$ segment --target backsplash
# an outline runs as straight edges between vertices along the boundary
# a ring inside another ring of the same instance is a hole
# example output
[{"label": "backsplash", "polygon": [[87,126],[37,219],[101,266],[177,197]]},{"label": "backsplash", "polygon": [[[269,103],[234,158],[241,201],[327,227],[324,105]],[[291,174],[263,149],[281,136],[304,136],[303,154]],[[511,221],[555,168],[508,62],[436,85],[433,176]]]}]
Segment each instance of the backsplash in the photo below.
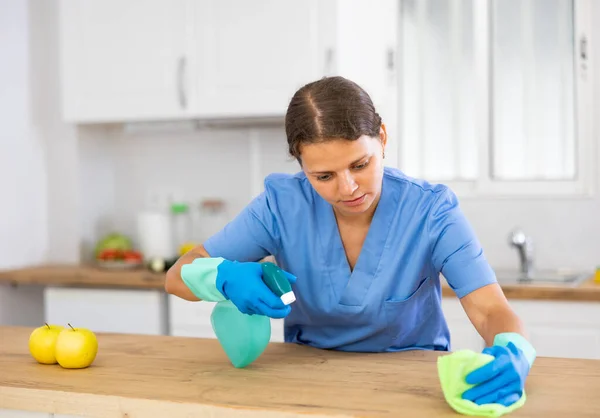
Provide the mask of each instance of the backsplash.
[{"label": "backsplash", "polygon": [[79,145],[81,210],[81,232],[84,254],[101,235],[114,230],[136,237],[136,215],[147,206],[154,197],[162,201],[173,199],[186,202],[196,211],[202,199],[220,199],[225,201],[227,218],[233,218],[262,188],[263,177],[272,171],[294,173],[300,169],[297,163],[287,156],[287,146],[283,125],[270,127],[252,128],[204,128],[195,130],[164,132],[129,132],[121,127],[90,127],[81,129]]}]

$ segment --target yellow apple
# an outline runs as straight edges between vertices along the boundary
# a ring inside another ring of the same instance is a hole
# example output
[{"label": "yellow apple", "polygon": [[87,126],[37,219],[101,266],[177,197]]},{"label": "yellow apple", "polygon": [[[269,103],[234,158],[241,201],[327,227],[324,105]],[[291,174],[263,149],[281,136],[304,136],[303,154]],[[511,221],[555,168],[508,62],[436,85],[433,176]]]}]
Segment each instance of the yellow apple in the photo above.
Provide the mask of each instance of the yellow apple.
[{"label": "yellow apple", "polygon": [[55,355],[55,348],[56,342],[60,333],[64,328],[64,327],[57,325],[51,325],[45,324],[44,326],[37,328],[30,334],[29,341],[29,350],[33,358],[41,364],[56,364],[57,362]]},{"label": "yellow apple", "polygon": [[56,344],[56,359],[59,365],[65,368],[72,369],[78,369],[87,367],[91,365],[95,359],[98,349],[98,344],[96,336],[93,332],[88,329],[82,328],[74,328],[68,323],[69,327],[62,330],[59,335]]}]

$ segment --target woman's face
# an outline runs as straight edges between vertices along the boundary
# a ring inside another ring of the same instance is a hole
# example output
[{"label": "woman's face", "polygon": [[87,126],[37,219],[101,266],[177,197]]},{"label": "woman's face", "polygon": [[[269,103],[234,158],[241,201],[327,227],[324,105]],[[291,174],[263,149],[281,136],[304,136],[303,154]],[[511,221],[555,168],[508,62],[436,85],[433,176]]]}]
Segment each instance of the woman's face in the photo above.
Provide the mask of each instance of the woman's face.
[{"label": "woman's face", "polygon": [[380,196],[383,172],[383,153],[387,138],[383,125],[379,137],[362,136],[356,140],[334,139],[319,143],[302,145],[300,149],[300,157],[302,161],[302,167],[309,181],[320,196],[332,205],[337,213],[348,216],[361,214],[373,211]]}]

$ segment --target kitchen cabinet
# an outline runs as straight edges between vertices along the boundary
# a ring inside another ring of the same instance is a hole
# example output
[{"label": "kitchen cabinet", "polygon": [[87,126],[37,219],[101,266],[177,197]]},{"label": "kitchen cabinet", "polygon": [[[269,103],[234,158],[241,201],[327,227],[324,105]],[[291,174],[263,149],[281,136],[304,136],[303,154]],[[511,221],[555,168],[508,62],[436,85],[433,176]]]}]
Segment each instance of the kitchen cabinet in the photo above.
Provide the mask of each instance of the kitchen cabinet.
[{"label": "kitchen cabinet", "polygon": [[0,325],[23,326],[38,326],[43,323],[44,314],[43,305],[43,287],[32,285],[23,286],[0,283]]},{"label": "kitchen cabinet", "polygon": [[73,327],[87,328],[95,332],[101,332],[158,335],[166,335],[168,323],[166,294],[160,290],[106,289],[84,288],[48,287],[44,290],[45,322],[66,326],[69,322]]},{"label": "kitchen cabinet", "polygon": [[65,120],[74,122],[126,121],[238,116],[282,116],[293,91],[306,82],[324,75],[328,64],[326,50],[332,46],[327,42],[328,14],[326,10],[331,1],[258,0],[251,2],[239,0],[161,0],[120,2],[111,0],[101,2],[64,0],[61,4],[61,38],[64,99],[63,108]]},{"label": "kitchen cabinet", "polygon": [[577,358],[600,359],[600,303],[593,302],[541,301],[519,300],[510,302],[512,307],[522,319],[529,334],[530,340],[536,349],[538,356]]},{"label": "kitchen cabinet", "polygon": [[189,43],[189,2],[185,0],[130,0],[125,2],[116,0],[93,1],[61,0],[60,5],[60,62],[63,99],[63,115],[65,120],[75,122],[101,122],[105,121],[180,118],[190,114],[193,106],[190,90]]},{"label": "kitchen cabinet", "polygon": [[[594,302],[582,302],[535,300],[509,300],[510,304],[522,321],[529,335],[529,340],[536,349],[538,356],[553,357],[600,359],[600,303]],[[467,349],[479,351],[485,347],[484,342],[475,329],[464,312],[457,298],[447,297],[442,299],[443,310],[446,317],[451,334],[452,350]]]},{"label": "kitchen cabinet", "polygon": [[170,335],[175,336],[197,337],[204,338],[216,338],[211,325],[210,316],[215,303],[202,301],[198,302],[188,301],[172,295],[168,295],[169,323],[169,331]]},{"label": "kitchen cabinet", "polygon": [[[193,302],[185,300],[175,296],[169,295],[170,335],[175,336],[206,338],[217,338],[212,328],[210,318],[215,302]],[[271,342],[283,342],[283,320],[277,319],[271,319]]]},{"label": "kitchen cabinet", "polygon": [[442,300],[442,308],[450,331],[451,339],[451,350],[455,351],[463,349],[469,349],[478,352],[482,350],[485,346],[484,340],[479,335],[476,329],[474,328],[466,314],[458,298],[444,297]]},{"label": "kitchen cabinet", "polygon": [[355,80],[369,91],[379,110],[390,117],[385,121],[393,126],[395,110],[394,53],[396,44],[397,2],[392,0],[346,2],[342,0],[257,0],[250,2],[239,0],[133,0],[125,3],[112,0],[100,2],[63,0],[60,4],[61,63],[64,119],[76,123],[201,118],[283,117],[292,94],[301,86],[327,75],[339,74]]},{"label": "kitchen cabinet", "polygon": [[250,2],[239,0],[208,0],[196,2],[196,34],[194,59],[198,61],[198,69],[202,74],[198,79],[197,94],[200,106],[199,112],[203,116],[222,117],[246,115],[253,116],[278,116],[283,114],[294,91],[309,81],[319,78],[333,71],[333,32],[330,22],[334,12],[332,0],[254,0]]}]

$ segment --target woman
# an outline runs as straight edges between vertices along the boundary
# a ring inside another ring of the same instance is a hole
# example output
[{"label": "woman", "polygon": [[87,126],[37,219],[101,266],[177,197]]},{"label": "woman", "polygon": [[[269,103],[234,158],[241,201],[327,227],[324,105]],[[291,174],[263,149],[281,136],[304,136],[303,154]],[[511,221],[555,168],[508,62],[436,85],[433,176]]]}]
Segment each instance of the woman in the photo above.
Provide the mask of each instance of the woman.
[{"label": "woman", "polygon": [[[190,301],[230,299],[241,312],[285,319],[285,341],[326,349],[373,352],[416,349],[445,351],[451,349],[449,332],[441,307],[440,272],[459,297],[468,316],[488,346],[484,351],[497,357],[494,361],[470,374],[466,381],[476,385],[462,396],[479,404],[496,402],[509,405],[517,401],[522,394],[524,382],[535,357],[535,351],[525,338],[522,324],[508,304],[472,230],[460,209],[455,195],[446,187],[411,178],[399,171],[382,165],[388,134],[367,93],[354,83],[341,77],[330,77],[308,84],[296,92],[288,107],[285,124],[290,154],[299,162],[302,171],[296,175],[274,174],[266,178],[264,191],[221,231],[179,259],[167,274],[166,291]],[[259,260],[272,254],[281,268],[288,272],[297,298],[293,305],[287,307],[262,282]],[[202,267],[202,273],[186,268],[193,262]]]}]

